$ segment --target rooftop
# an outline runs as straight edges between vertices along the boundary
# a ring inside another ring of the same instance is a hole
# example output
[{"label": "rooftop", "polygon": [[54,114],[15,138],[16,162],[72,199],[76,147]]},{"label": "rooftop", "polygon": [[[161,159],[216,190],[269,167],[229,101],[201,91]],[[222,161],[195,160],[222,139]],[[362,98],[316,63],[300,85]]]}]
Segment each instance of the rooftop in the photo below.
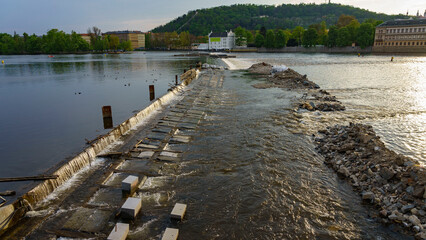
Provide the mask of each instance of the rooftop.
[{"label": "rooftop", "polygon": [[395,19],[397,20],[393,20],[385,22],[377,26],[380,27],[399,26],[411,26],[426,25],[426,19]]},{"label": "rooftop", "polygon": [[211,37],[228,37],[228,33],[226,32],[220,32],[218,33],[212,33],[208,36]]},{"label": "rooftop", "polygon": [[140,34],[143,32],[139,31],[131,31],[128,30],[124,31],[110,31],[103,34],[128,34],[132,33],[136,34]]}]

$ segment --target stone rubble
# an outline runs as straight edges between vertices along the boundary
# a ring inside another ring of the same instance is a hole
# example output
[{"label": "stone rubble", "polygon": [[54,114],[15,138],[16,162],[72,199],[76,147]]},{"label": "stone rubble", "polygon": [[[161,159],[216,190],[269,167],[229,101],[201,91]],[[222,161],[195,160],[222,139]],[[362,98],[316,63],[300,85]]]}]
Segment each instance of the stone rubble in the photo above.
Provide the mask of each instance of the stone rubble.
[{"label": "stone rubble", "polygon": [[344,111],[345,107],[337,100],[335,96],[331,96],[326,90],[320,90],[320,87],[315,83],[309,80],[306,75],[302,75],[290,68],[279,67],[283,71],[276,71],[272,65],[263,62],[252,65],[248,70],[252,74],[263,77],[267,76],[267,83],[259,83],[252,86],[261,89],[277,87],[278,88],[282,88],[294,90],[305,90],[307,91],[302,98],[298,108],[310,111]]},{"label": "stone rubble", "polygon": [[272,72],[273,66],[267,63],[263,62],[262,63],[258,63],[251,66],[248,70],[251,74],[260,75],[270,75]]},{"label": "stone rubble", "polygon": [[372,127],[367,125],[350,123],[349,126],[337,125],[318,132],[323,137],[315,137],[316,150],[325,158],[325,163],[335,170],[340,176],[344,178],[352,185],[353,189],[361,195],[362,200],[376,207],[379,213],[378,216],[384,223],[396,223],[403,227],[407,233],[415,235],[416,239],[426,239],[426,173],[423,167],[417,162],[409,158],[389,150],[375,133]]}]

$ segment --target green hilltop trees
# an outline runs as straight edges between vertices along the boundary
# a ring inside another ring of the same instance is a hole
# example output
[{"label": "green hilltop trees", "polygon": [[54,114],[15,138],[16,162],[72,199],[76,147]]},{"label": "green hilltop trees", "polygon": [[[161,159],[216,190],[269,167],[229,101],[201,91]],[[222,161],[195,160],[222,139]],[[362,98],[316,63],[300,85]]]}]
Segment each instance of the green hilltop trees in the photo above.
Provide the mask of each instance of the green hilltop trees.
[{"label": "green hilltop trees", "polygon": [[[239,4],[228,6],[223,6],[211,8],[195,10],[181,16],[164,25],[157,27],[151,31],[155,33],[179,31],[187,31],[192,34],[199,36],[206,35],[211,31],[216,32],[233,29],[239,26],[243,28],[255,31],[260,30],[263,25],[267,29],[294,29],[297,25],[307,29],[312,25],[322,21],[329,26],[335,24],[341,15],[350,16],[354,16],[360,23],[364,22],[368,19],[376,19],[384,21],[405,17],[401,15],[392,15],[380,14],[363,9],[345,5],[331,3],[331,4],[295,4],[269,5]],[[348,18],[341,24],[348,25],[352,19]],[[266,38],[266,31],[262,35]]]},{"label": "green hilltop trees", "polygon": [[335,25],[330,26],[328,30],[325,20],[318,24],[312,24],[306,29],[301,26],[297,26],[291,30],[276,29],[274,30],[261,27],[259,31],[254,31],[255,35],[255,38],[250,40],[244,36],[253,31],[247,30],[240,26],[235,29],[237,46],[249,45],[253,45],[257,47],[274,48],[282,48],[288,46],[302,46],[307,48],[316,46],[317,45],[323,45],[329,47],[343,47],[350,46],[354,43],[362,48],[373,45],[374,41],[375,27],[382,22],[371,19],[367,19],[361,25],[354,16],[341,15]]}]

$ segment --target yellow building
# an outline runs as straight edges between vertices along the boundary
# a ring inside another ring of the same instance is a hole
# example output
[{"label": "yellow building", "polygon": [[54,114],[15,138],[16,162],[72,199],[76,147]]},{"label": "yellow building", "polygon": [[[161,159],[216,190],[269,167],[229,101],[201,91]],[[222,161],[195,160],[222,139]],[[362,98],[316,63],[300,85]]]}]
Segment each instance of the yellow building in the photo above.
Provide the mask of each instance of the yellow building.
[{"label": "yellow building", "polygon": [[84,40],[90,44],[90,35],[88,34],[79,34],[82,38]]},{"label": "yellow building", "polygon": [[391,21],[388,21],[377,26],[376,28],[375,39],[373,47],[373,52],[394,53],[426,53],[426,18],[421,18],[419,19],[399,19]]},{"label": "yellow building", "polygon": [[125,41],[130,41],[132,49],[144,49],[145,47],[145,34],[140,31],[114,31],[110,32],[107,32],[102,35],[114,35],[118,37],[120,41],[120,42]]}]

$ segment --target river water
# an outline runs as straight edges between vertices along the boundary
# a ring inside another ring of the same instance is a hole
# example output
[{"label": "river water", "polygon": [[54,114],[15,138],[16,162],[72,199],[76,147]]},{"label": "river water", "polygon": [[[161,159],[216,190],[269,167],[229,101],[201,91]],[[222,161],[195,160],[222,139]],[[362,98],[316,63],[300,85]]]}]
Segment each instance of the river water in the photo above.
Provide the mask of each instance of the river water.
[{"label": "river water", "polygon": [[346,106],[347,111],[343,113],[333,113],[329,114],[307,113],[303,114],[305,124],[297,125],[298,130],[309,128],[311,133],[321,127],[336,123],[360,122],[373,125],[374,129],[390,149],[419,161],[422,165],[426,165],[426,57],[415,57],[401,56],[395,57],[392,63],[389,56],[375,56],[369,55],[362,57],[355,55],[302,54],[237,54],[237,58],[228,60],[234,69],[244,69],[255,63],[263,61],[275,65],[285,65],[294,69],[302,74],[306,74],[310,80],[318,84],[340,100]]},{"label": "river water", "polygon": [[[192,140],[187,144],[171,144],[168,150],[180,150],[183,154],[181,162],[164,164],[160,176],[149,176],[140,193],[143,200],[142,213],[132,225],[129,239],[158,239],[167,226],[179,227],[181,239],[410,239],[394,231],[394,226],[387,227],[377,222],[370,216],[368,206],[360,204],[360,199],[344,181],[339,180],[334,172],[323,164],[323,159],[315,152],[311,134],[328,125],[353,121],[371,124],[389,147],[425,163],[426,77],[426,58],[414,57],[397,57],[391,64],[390,57],[312,54],[238,54],[236,59],[227,60],[235,70],[225,72],[223,86],[207,83],[213,77],[208,74],[200,80],[204,85],[194,84],[192,99],[203,100],[205,116],[195,130],[182,131],[178,134],[191,136]],[[174,59],[171,53],[139,53],[101,60],[106,56],[65,56],[66,68],[58,72],[44,66],[41,76],[25,65],[40,57],[11,57],[7,62],[17,62],[13,71],[4,65],[0,72],[0,94],[11,101],[9,105],[2,102],[1,122],[9,128],[2,126],[2,154],[10,154],[0,158],[9,166],[31,164],[35,170],[38,164],[24,159],[9,162],[5,160],[21,152],[32,152],[42,139],[51,139],[51,145],[45,146],[44,152],[52,146],[62,149],[79,149],[85,144],[55,143],[61,137],[67,138],[76,132],[62,131],[54,135],[42,134],[50,127],[49,123],[40,132],[30,119],[40,124],[56,111],[71,119],[67,112],[98,102],[84,114],[96,112],[86,123],[98,121],[101,105],[107,105],[92,96],[103,96],[106,100],[113,94],[122,105],[136,103],[123,113],[122,120],[128,118],[133,110],[143,108],[148,102],[143,103],[140,92],[145,90],[156,69],[169,73],[163,89],[184,66],[195,63],[196,59]],[[259,61],[280,65],[284,64],[303,74],[337,97],[348,109],[342,113],[294,113],[294,101],[302,93],[280,89],[256,89],[251,86],[260,81],[239,70]],[[170,224],[169,215],[175,201],[189,204],[185,220],[177,225]],[[115,72],[132,78],[131,87],[124,88],[125,80],[116,85]],[[78,71],[77,64],[67,62],[74,58],[86,58],[85,67]],[[102,131],[100,121],[96,128],[77,130],[81,133],[90,132],[92,137]],[[68,129],[54,120],[48,122],[57,129]],[[139,83],[140,87],[132,94],[126,91]],[[36,107],[39,98],[44,100],[44,108]],[[86,115],[78,114],[75,121],[86,120]],[[64,102],[73,106],[64,111],[62,106]],[[92,95],[84,93],[104,87]],[[99,60],[103,66],[101,72],[96,66]],[[66,98],[62,103],[53,96]],[[13,145],[7,138],[16,139]],[[136,70],[127,66],[136,64]],[[29,131],[30,135],[18,136]],[[14,109],[11,105],[24,107]],[[33,114],[26,113],[29,107]],[[52,63],[42,63],[47,67]],[[98,79],[109,78],[103,82]],[[75,95],[76,90],[83,93]]]},{"label": "river water", "polygon": [[[26,56],[0,56],[0,59],[5,61],[5,65],[0,65],[0,177],[32,176],[40,174],[69,157],[78,153],[87,146],[85,139],[91,140],[109,131],[103,128],[102,112],[101,108],[105,105],[111,105],[114,127],[150,104],[148,85],[155,85],[156,97],[164,95],[169,87],[169,83],[174,83],[176,75],[182,74],[184,69],[188,69],[190,65],[195,65],[197,59],[177,58],[170,53],[158,52],[141,53],[136,52],[131,54],[61,55],[50,58],[46,55]],[[20,194],[25,183],[0,183],[0,190],[17,190]]]}]

